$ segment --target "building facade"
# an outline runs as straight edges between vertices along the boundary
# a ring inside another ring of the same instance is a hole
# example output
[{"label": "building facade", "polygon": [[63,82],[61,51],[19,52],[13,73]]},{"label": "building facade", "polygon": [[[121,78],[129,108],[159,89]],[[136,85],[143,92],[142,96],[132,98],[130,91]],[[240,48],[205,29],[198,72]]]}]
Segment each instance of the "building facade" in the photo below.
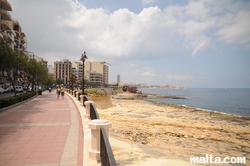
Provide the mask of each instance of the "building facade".
[{"label": "building facade", "polygon": [[82,79],[82,70],[83,72],[82,67],[82,62],[72,62],[72,73],[76,75],[77,79],[77,80],[75,81],[79,83]]},{"label": "building facade", "polygon": [[[105,62],[93,61],[94,62],[88,61],[87,60],[84,64],[84,79],[90,81],[88,82],[100,85],[103,85],[108,84],[109,73],[109,69]],[[77,82],[81,82],[82,81],[83,73],[83,63],[81,62],[72,62],[72,67],[74,68],[77,78]]]},{"label": "building facade", "polygon": [[[22,27],[21,26],[17,20],[13,20],[9,12],[13,11],[12,10],[12,7],[10,3],[6,0],[0,0],[0,40],[3,40],[9,44],[10,48],[12,48],[12,50],[16,50],[23,51],[27,57],[36,59],[36,61],[44,63],[42,64],[47,67],[47,61],[46,61],[42,58],[37,56],[32,52],[27,51],[27,42],[25,33],[22,31]],[[10,82],[6,80],[6,76],[5,74],[0,72],[0,82],[1,86],[8,86],[8,82]],[[19,73],[20,79],[22,83],[25,83],[25,79],[22,78],[25,77],[25,73],[21,72],[23,71],[18,71]]]},{"label": "building facade", "polygon": [[98,73],[102,74],[102,85],[108,84],[109,82],[109,68],[107,64],[104,62],[94,61],[89,63],[91,63],[90,67],[91,65],[90,71],[94,71]]},{"label": "building facade", "polygon": [[62,59],[64,60],[54,62],[54,80],[60,79],[61,80],[62,80],[64,85],[68,84],[69,82],[69,77],[72,72],[72,63],[67,59]]},{"label": "building facade", "polygon": [[17,50],[26,51],[27,47],[27,42],[25,33],[23,32],[21,26],[17,20],[10,20],[12,21],[8,21],[8,23],[14,32],[15,36],[14,34],[14,49]]},{"label": "building facade", "polygon": [[120,75],[118,73],[117,78],[117,84],[121,83],[120,82]]}]

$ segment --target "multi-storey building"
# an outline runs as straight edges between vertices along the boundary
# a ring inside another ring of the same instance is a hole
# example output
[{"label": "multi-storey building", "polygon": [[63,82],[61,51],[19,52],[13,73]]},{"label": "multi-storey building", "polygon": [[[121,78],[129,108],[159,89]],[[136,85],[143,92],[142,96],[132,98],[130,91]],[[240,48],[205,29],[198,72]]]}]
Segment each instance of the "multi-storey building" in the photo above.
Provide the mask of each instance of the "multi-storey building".
[{"label": "multi-storey building", "polygon": [[21,26],[17,20],[14,20],[12,19],[10,13],[9,15],[9,11],[12,11],[12,7],[10,3],[6,0],[0,0],[0,29],[1,27],[0,36],[0,40],[4,40],[7,41],[12,49],[14,49],[24,51],[27,49],[27,42],[25,33],[22,30]]},{"label": "multi-storey building", "polygon": [[117,84],[121,83],[120,82],[120,75],[118,73],[117,78]]},{"label": "multi-storey building", "polygon": [[94,72],[102,74],[102,82],[101,84],[103,85],[108,84],[109,72],[108,74],[109,70],[107,69],[109,69],[107,64],[105,62],[93,61],[94,62],[89,62],[90,64],[89,63],[89,68],[86,69],[86,67],[88,67],[87,63],[86,62],[85,69],[88,71],[94,71]]},{"label": "multi-storey building", "polygon": [[82,63],[80,62],[72,62],[72,72],[75,76],[76,74],[77,80],[75,81],[79,83],[81,79],[82,81]]},{"label": "multi-storey building", "polygon": [[11,48],[14,49],[24,51],[27,49],[27,42],[25,33],[22,30],[21,26],[17,20],[14,20],[12,19],[10,13],[9,15],[9,11],[12,11],[12,8],[10,3],[6,0],[0,0],[0,25],[1,29],[0,34],[0,40],[4,40],[8,42]]},{"label": "multi-storey building", "polygon": [[9,23],[9,24],[14,32],[15,36],[14,37],[14,49],[17,50],[26,51],[27,47],[27,42],[25,33],[23,32],[21,26],[17,20],[12,20],[7,22]]},{"label": "multi-storey building", "polygon": [[64,60],[54,62],[54,80],[58,79],[62,80],[64,84],[68,84],[69,82],[69,76],[71,72],[72,74],[72,63],[67,59],[62,59]]},{"label": "multi-storey building", "polygon": [[15,32],[14,34],[13,28],[9,23],[9,21],[12,21],[11,14],[10,16],[9,11],[12,11],[12,7],[10,3],[6,0],[0,0],[0,32],[0,40],[4,40],[8,42],[11,48],[14,49],[14,38]]},{"label": "multi-storey building", "polygon": [[[26,55],[27,57],[37,59],[35,60],[42,62],[46,67],[47,65],[47,61],[46,61],[42,58],[37,56],[32,52],[27,51],[27,42],[25,33],[22,30],[21,26],[17,20],[13,20],[9,12],[12,11],[12,7],[10,3],[6,0],[0,0],[0,40],[3,40],[7,42],[12,49],[13,50],[18,50],[23,51]],[[7,86],[8,85],[8,81],[6,79],[4,74],[0,72],[0,81],[2,85]],[[19,75],[22,76],[18,79],[25,83],[25,80],[23,80],[24,74],[22,74],[22,71],[19,71]]]},{"label": "multi-storey building", "polygon": [[[105,62],[100,62],[96,61],[90,62],[92,61],[86,61],[84,64],[84,79],[88,80],[91,83],[95,83],[101,85],[108,84],[108,67]],[[77,75],[76,73],[77,79],[77,81],[80,82],[82,81],[83,71],[83,63],[81,62],[73,62],[72,64],[73,68],[75,68]]]},{"label": "multi-storey building", "polygon": [[89,76],[88,80],[89,80],[90,83],[93,83],[98,85],[102,85],[103,83],[103,75],[100,73],[93,71],[89,71],[87,76]]}]

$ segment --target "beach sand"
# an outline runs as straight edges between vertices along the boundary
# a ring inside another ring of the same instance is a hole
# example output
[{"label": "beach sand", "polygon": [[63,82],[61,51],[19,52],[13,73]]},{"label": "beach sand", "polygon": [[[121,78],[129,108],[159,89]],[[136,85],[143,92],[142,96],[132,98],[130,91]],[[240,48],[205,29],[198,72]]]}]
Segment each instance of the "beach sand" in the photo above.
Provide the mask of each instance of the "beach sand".
[{"label": "beach sand", "polygon": [[[190,165],[190,157],[205,157],[206,154],[211,154],[215,157],[246,157],[246,165],[250,165],[250,119],[231,115],[199,110],[194,108],[190,108],[176,105],[145,101],[138,97],[128,97],[129,94],[124,93],[126,97],[116,96],[111,96],[89,97],[89,100],[93,100],[98,111],[100,118],[109,120],[112,124],[110,131],[110,142],[116,160],[119,166],[158,165]],[[219,164],[222,165],[231,165],[229,164]],[[210,163],[209,165],[214,165]]]}]

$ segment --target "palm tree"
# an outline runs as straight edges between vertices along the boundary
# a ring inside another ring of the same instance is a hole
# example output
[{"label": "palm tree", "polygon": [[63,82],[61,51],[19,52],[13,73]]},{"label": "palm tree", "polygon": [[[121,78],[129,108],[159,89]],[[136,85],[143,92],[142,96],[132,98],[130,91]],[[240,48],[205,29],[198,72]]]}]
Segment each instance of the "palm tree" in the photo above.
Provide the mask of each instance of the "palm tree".
[{"label": "palm tree", "polygon": [[77,78],[77,76],[75,74],[71,73],[70,72],[69,78],[69,82],[71,86],[72,91],[73,89],[73,87],[76,82]]}]

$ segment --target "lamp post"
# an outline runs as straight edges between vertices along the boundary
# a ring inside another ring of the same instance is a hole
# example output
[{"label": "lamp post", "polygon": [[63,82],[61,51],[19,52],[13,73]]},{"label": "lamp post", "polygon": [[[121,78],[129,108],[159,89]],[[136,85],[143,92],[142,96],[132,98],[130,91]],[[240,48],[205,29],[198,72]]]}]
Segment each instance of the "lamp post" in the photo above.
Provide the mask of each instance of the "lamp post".
[{"label": "lamp post", "polygon": [[88,59],[86,55],[86,53],[84,50],[84,55],[83,53],[80,60],[83,62],[83,71],[82,84],[82,95],[86,94],[84,92],[84,63],[86,59]]}]

